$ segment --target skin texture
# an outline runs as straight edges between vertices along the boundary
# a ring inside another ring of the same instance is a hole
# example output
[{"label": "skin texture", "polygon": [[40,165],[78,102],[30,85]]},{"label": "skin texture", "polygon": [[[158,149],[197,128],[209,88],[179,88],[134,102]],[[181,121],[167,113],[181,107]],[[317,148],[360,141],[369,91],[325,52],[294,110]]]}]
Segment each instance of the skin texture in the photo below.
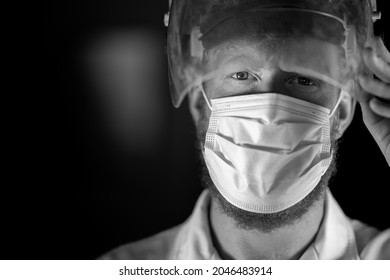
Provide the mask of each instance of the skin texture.
[{"label": "skin texture", "polygon": [[[259,218],[256,227],[245,221],[245,212],[238,215],[236,210],[225,203],[210,185],[208,177],[204,177],[205,185],[209,186],[214,194],[210,211],[210,219],[215,245],[222,257],[229,259],[297,259],[314,238],[323,217],[324,198],[322,189],[326,188],[327,182],[326,177],[315,189],[318,195],[313,194],[307,204],[302,204],[300,210],[282,222],[277,223],[265,217]],[[362,51],[363,61],[367,68],[377,76],[359,76],[359,85],[363,91],[357,100],[362,109],[364,122],[390,165],[390,55],[379,38],[373,46]],[[292,84],[283,83],[284,89],[274,88],[275,85],[280,86],[282,81],[292,81],[283,77],[287,73],[271,67],[264,69],[256,69],[260,79],[254,78],[245,91],[238,94],[249,94],[253,92],[279,92],[288,88]],[[197,126],[199,136],[202,140],[206,125],[210,116],[210,112],[204,104],[203,98],[199,92],[194,92],[189,98],[189,104],[191,113]],[[339,108],[338,121],[333,124],[334,132],[334,140],[341,136],[352,120],[354,109],[354,101],[350,95],[343,98]],[[204,84],[205,91],[211,93],[210,97],[222,97],[226,96],[226,90],[218,91],[224,83],[232,83],[227,89],[232,86],[243,85],[241,80],[229,80],[233,78],[242,77],[242,73],[234,76],[234,71],[244,71],[242,70],[233,70],[232,76],[226,75],[230,78],[222,83],[214,81]],[[320,105],[331,107],[336,100],[332,99],[328,102]],[[249,213],[246,217],[248,221],[253,220]],[[283,94],[291,94],[295,92],[286,90]],[[305,100],[305,96],[294,96]],[[326,102],[322,99],[318,99],[318,102]],[[293,85],[298,86],[295,79]],[[287,72],[288,75],[297,73]],[[276,82],[279,77],[283,78]]]}]

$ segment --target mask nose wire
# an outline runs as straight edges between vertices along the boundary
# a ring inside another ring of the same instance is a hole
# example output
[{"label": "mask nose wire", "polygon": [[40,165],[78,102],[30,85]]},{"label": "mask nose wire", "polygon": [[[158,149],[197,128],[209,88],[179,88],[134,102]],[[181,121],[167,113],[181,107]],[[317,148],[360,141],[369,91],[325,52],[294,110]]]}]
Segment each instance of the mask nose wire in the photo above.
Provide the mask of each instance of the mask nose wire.
[{"label": "mask nose wire", "polygon": [[210,111],[212,111],[212,106],[209,99],[208,98],[204,90],[203,85],[201,85],[201,91],[204,98],[208,107],[209,107]]},{"label": "mask nose wire", "polygon": [[[342,89],[340,93],[340,94],[336,103],[334,107],[330,113],[329,117],[331,118],[333,116],[341,102],[342,98],[345,93]],[[210,110],[211,111],[212,111],[212,107],[211,103],[206,94],[204,90],[203,85],[200,86],[201,90],[203,98],[204,98],[207,105]]]},{"label": "mask nose wire", "polygon": [[331,112],[330,111],[329,118],[331,118],[333,116],[340,104],[342,99],[343,95],[347,93],[344,92],[344,90],[341,90],[340,94],[336,103],[334,107]]}]

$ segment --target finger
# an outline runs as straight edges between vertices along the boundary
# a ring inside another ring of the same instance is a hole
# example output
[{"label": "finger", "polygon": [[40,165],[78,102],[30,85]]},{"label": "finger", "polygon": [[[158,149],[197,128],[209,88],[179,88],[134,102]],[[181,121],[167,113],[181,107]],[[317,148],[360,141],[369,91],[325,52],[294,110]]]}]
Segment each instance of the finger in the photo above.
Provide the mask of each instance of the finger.
[{"label": "finger", "polygon": [[370,101],[369,105],[372,111],[376,113],[376,114],[386,118],[390,118],[390,103],[388,102],[382,101],[376,98],[374,98]]},{"label": "finger", "polygon": [[373,49],[369,48],[368,48],[363,51],[363,60],[365,64],[368,68],[371,71],[380,79],[386,83],[390,83],[390,64],[380,57],[378,55]]},{"label": "finger", "polygon": [[383,40],[379,37],[375,37],[374,40],[375,46],[374,44],[374,49],[380,57],[381,56],[386,62],[390,63],[390,54],[389,49],[388,51],[386,47],[384,44]]},{"label": "finger", "polygon": [[360,76],[359,78],[359,82],[362,88],[369,93],[378,97],[388,100],[390,100],[390,85],[388,85],[382,82],[371,77],[365,76]]}]

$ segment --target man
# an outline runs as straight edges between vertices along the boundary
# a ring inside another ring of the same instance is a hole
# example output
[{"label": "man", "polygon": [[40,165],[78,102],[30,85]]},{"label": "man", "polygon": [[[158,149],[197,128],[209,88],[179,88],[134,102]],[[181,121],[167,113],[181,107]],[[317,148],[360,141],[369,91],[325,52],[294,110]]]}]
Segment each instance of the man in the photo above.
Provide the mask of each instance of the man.
[{"label": "man", "polygon": [[337,141],[352,121],[356,100],[362,108],[364,122],[390,165],[390,55],[380,39],[373,38],[370,3],[364,0],[293,0],[289,1],[277,0],[236,0],[190,1],[173,1],[170,11],[168,38],[168,52],[174,105],[179,106],[184,97],[188,94],[189,107],[197,128],[198,142],[204,161],[203,183],[207,189],[201,195],[190,218],[183,224],[154,236],[119,248],[107,254],[104,258],[135,259],[390,259],[390,230],[380,232],[357,221],[350,220],[342,211],[328,189],[328,181],[334,171],[334,158],[337,152]]}]

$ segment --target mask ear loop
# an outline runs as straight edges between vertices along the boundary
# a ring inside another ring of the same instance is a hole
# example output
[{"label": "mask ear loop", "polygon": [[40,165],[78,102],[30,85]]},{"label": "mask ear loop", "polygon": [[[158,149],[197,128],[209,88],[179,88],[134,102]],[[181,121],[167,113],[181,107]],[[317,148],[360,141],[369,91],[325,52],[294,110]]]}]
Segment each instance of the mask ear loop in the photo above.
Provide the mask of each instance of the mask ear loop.
[{"label": "mask ear loop", "polygon": [[341,102],[343,95],[347,93],[344,92],[344,90],[341,90],[340,94],[336,103],[329,116],[331,118],[334,114],[338,108]]},{"label": "mask ear loop", "polygon": [[212,107],[210,102],[204,90],[203,85],[201,85],[201,91],[204,98],[208,107],[209,107],[210,111],[212,111]]}]

